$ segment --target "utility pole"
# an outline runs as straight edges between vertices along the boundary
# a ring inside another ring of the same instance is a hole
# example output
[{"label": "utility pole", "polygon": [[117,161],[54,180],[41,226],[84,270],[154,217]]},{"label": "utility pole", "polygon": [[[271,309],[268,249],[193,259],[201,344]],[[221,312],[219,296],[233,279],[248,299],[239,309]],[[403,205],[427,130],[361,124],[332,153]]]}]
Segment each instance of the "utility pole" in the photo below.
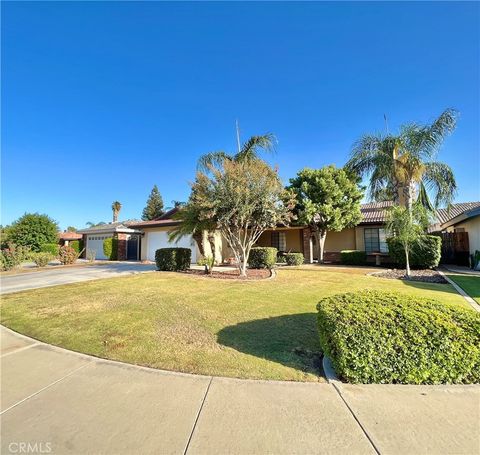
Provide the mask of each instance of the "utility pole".
[{"label": "utility pole", "polygon": [[238,119],[236,121],[236,130],[237,146],[238,152],[239,154],[241,150],[240,139],[240,133]]}]

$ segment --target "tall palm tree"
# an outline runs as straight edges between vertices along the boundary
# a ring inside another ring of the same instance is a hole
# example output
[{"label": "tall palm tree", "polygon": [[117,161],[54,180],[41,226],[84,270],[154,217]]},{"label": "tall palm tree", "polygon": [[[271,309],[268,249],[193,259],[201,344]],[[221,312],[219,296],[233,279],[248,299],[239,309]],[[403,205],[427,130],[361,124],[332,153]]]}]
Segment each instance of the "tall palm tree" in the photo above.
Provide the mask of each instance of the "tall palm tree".
[{"label": "tall palm tree", "polygon": [[261,150],[268,153],[272,153],[275,151],[276,137],[270,132],[260,136],[252,136],[242,146],[238,139],[238,149],[236,154],[229,154],[223,151],[217,151],[208,153],[201,156],[198,161],[197,168],[200,170],[208,172],[211,167],[215,167],[220,165],[225,161],[238,161],[258,159],[259,151]]},{"label": "tall palm tree", "polygon": [[[447,108],[434,122],[428,125],[413,123],[402,126],[398,135],[366,135],[362,137],[354,144],[350,159],[346,165],[347,169],[354,172],[363,177],[370,176],[369,190],[372,200],[392,199],[396,205],[405,205],[411,213],[414,201],[419,200],[426,208],[432,209],[442,204],[450,205],[456,193],[457,185],[451,168],[446,164],[436,160],[437,153],[447,135],[455,130],[457,115],[457,111]],[[429,194],[434,197],[434,205],[430,203]]]},{"label": "tall palm tree", "polygon": [[111,206],[113,214],[113,221],[114,223],[118,221],[118,217],[120,210],[121,212],[122,204],[118,201],[114,201]]}]

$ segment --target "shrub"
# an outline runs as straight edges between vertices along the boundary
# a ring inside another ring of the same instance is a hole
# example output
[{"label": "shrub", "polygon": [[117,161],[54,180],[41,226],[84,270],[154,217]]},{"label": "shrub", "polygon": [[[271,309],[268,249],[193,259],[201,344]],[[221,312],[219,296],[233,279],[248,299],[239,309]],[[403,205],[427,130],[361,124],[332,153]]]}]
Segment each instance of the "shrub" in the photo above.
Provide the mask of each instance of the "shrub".
[{"label": "shrub", "polygon": [[[410,264],[411,268],[423,269],[436,267],[439,264],[441,256],[441,237],[433,235],[423,235],[417,242],[413,244],[410,253]],[[389,251],[389,254],[393,262],[397,263],[401,267],[405,267],[405,253],[402,245],[394,236],[387,239]]]},{"label": "shrub", "polygon": [[286,264],[289,266],[298,266],[303,264],[304,262],[304,255],[301,253],[286,253],[285,256]]},{"label": "shrub", "polygon": [[185,248],[175,247],[177,248],[163,248],[156,250],[155,258],[157,269],[161,271],[182,271],[186,270],[190,267],[191,259],[191,249]]},{"label": "shrub", "polygon": [[53,258],[52,254],[51,254],[47,252],[38,252],[36,253],[32,253],[31,256],[32,261],[38,266],[36,267],[44,267],[48,265],[48,264]]},{"label": "shrub", "polygon": [[286,261],[285,252],[278,252],[277,254],[276,263],[280,263],[281,264],[286,263]]},{"label": "shrub", "polygon": [[210,273],[212,272],[213,267],[215,263],[213,256],[209,255],[205,255],[207,256],[201,257],[198,261],[197,259],[197,264],[205,267],[205,273],[209,274]]},{"label": "shrub", "polygon": [[71,246],[76,252],[80,254],[80,253],[83,249],[83,241],[81,240],[74,240],[70,242],[69,241],[69,246]]},{"label": "shrub", "polygon": [[103,251],[105,256],[110,260],[117,260],[118,254],[118,239],[112,237],[105,239],[103,242]]},{"label": "shrub", "polygon": [[255,269],[269,269],[273,268],[276,262],[277,254],[277,249],[273,247],[253,247],[250,251],[248,262],[250,268]]},{"label": "shrub", "polygon": [[354,383],[398,383],[421,384],[454,383],[480,383],[480,313],[451,304],[442,304],[432,299],[418,298],[380,291],[361,291],[353,293],[339,294],[322,299],[317,306],[320,343],[324,352],[330,357],[337,373],[341,378]]},{"label": "shrub", "polygon": [[56,243],[47,243],[40,246],[40,252],[46,253],[50,253],[53,257],[57,257],[59,252],[60,245],[59,245]]},{"label": "shrub", "polygon": [[365,251],[355,250],[343,250],[340,254],[340,259],[342,264],[349,265],[366,265],[367,256]]},{"label": "shrub", "polygon": [[58,258],[60,262],[64,265],[72,264],[75,263],[78,258],[78,254],[72,247],[68,246],[62,246],[61,248],[60,246]]},{"label": "shrub", "polygon": [[12,243],[9,243],[7,248],[2,249],[0,255],[1,270],[10,270],[19,266],[23,262],[28,259],[31,253],[29,248],[27,247],[16,245]]},{"label": "shrub", "polygon": [[14,244],[29,247],[31,251],[38,252],[43,244],[48,243],[55,243],[57,240],[57,235],[58,227],[56,222],[46,215],[35,213],[26,213],[8,227],[8,239]]},{"label": "shrub", "polygon": [[87,249],[86,252],[86,259],[90,262],[94,262],[96,258],[96,250],[92,249]]}]

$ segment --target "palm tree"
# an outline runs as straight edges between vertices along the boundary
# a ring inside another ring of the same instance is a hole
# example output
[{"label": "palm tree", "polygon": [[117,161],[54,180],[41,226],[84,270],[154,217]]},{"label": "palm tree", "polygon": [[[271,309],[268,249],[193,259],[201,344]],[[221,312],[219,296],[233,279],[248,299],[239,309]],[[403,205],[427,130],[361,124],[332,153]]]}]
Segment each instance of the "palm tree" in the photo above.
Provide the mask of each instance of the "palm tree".
[{"label": "palm tree", "polygon": [[[347,169],[356,173],[361,176],[370,176],[369,190],[371,198],[378,201],[388,198],[394,201],[395,205],[405,205],[411,214],[415,198],[430,210],[442,204],[450,205],[456,193],[457,185],[451,168],[446,164],[435,160],[436,156],[445,138],[456,128],[457,111],[447,108],[431,125],[424,125],[413,123],[402,126],[398,135],[366,135],[362,137],[354,144],[350,159],[346,165]],[[429,192],[434,198],[433,206],[428,196]]]},{"label": "palm tree", "polygon": [[208,153],[201,156],[198,161],[197,168],[200,170],[208,172],[211,167],[215,167],[220,165],[225,161],[238,161],[258,159],[259,150],[269,153],[273,153],[275,150],[276,137],[272,134],[268,133],[260,136],[252,136],[241,146],[238,138],[238,149],[236,154],[229,154],[223,151],[217,151]]},{"label": "palm tree", "polygon": [[118,221],[118,217],[120,210],[121,212],[122,204],[118,201],[114,201],[111,206],[113,213],[113,221],[114,223]]},{"label": "palm tree", "polygon": [[102,221],[97,223],[95,223],[90,221],[86,223],[86,226],[91,227],[89,228],[94,227],[95,227],[103,225],[107,224],[106,223]]}]

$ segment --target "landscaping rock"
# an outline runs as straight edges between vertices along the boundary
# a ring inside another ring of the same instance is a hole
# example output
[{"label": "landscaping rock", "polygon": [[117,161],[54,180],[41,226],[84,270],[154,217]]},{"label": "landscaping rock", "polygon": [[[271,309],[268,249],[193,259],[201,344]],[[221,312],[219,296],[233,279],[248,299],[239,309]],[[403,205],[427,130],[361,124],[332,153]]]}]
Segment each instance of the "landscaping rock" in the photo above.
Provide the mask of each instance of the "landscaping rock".
[{"label": "landscaping rock", "polygon": [[[410,280],[412,281],[416,281],[432,283],[440,283],[445,284],[447,282],[444,277],[439,274],[436,270],[427,269],[423,270],[412,270]],[[375,272],[371,273],[372,276],[391,279],[396,279],[407,280],[404,269],[390,269],[385,271],[379,272]]]}]

